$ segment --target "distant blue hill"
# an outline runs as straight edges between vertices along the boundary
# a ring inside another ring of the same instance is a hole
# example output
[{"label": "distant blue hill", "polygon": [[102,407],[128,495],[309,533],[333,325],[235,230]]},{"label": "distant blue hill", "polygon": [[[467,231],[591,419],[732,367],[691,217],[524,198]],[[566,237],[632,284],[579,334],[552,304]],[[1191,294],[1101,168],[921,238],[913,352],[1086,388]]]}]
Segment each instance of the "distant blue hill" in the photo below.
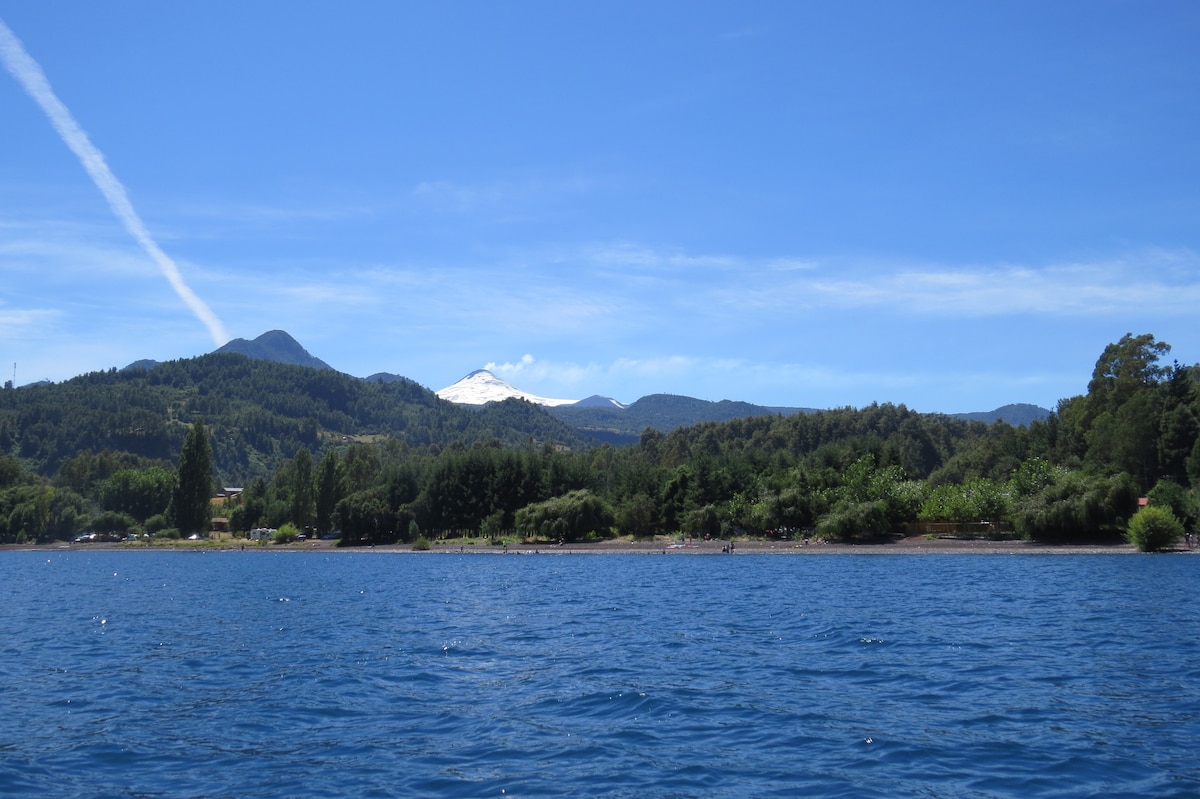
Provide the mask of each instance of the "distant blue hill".
[{"label": "distant blue hill", "polygon": [[[758,406],[750,403],[725,400],[714,402],[679,395],[655,394],[648,395],[625,407],[606,406],[599,403],[587,405],[580,403],[574,405],[546,408],[550,414],[597,439],[614,445],[629,444],[637,441],[642,431],[649,427],[663,432],[704,422],[718,422],[758,416],[785,416],[818,412],[815,408]],[[991,411],[946,415],[955,418],[992,424],[1000,419],[1016,427],[1049,417],[1050,411],[1031,404],[1012,404]]]}]

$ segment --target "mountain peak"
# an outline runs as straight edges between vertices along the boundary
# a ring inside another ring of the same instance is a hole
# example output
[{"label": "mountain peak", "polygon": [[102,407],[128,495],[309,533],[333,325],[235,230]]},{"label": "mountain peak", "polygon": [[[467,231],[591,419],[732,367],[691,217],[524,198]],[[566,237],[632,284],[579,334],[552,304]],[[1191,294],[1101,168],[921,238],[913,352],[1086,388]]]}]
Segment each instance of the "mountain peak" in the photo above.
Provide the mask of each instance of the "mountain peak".
[{"label": "mountain peak", "polygon": [[440,398],[457,404],[470,405],[484,405],[491,402],[496,402],[515,397],[535,404],[547,406],[573,405],[576,400],[544,398],[518,390],[486,369],[479,369],[470,373],[452,385],[435,392]]},{"label": "mountain peak", "polygon": [[581,408],[602,408],[623,410],[628,406],[612,398],[599,395],[592,395],[574,404],[574,407]]},{"label": "mountain peak", "polygon": [[217,349],[215,353],[239,353],[255,359],[322,369],[333,369],[328,364],[310,354],[287,332],[280,330],[271,330],[251,341],[241,338],[234,339]]}]

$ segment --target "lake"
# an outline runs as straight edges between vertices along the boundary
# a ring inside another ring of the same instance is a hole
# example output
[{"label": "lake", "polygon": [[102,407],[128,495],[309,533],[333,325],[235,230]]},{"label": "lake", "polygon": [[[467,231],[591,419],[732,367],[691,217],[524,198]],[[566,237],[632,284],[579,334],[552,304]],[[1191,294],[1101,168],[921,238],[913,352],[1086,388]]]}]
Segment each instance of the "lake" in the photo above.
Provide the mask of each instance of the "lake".
[{"label": "lake", "polygon": [[393,553],[31,551],[0,553],[4,627],[0,647],[0,795],[51,797],[627,797],[1200,797],[1200,632],[1195,595],[1200,559],[1184,555],[943,555],[733,556],[420,554]]}]

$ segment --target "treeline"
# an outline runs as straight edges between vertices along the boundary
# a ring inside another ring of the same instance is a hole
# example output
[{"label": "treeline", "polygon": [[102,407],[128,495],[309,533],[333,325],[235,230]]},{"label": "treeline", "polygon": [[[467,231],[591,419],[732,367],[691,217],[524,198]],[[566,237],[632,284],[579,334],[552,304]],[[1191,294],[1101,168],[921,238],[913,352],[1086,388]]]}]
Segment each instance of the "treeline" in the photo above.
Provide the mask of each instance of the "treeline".
[{"label": "treeline", "polygon": [[[279,467],[249,481],[236,501],[220,509],[234,531],[290,525],[320,534],[339,529],[345,545],[470,536],[555,542],[628,535],[686,534],[715,537],[806,534],[841,541],[869,540],[921,525],[958,534],[1019,536],[1044,541],[1075,542],[1120,538],[1144,498],[1175,525],[1196,527],[1200,469],[1200,369],[1161,362],[1171,348],[1148,335],[1126,337],[1104,349],[1085,394],[1062,401],[1049,419],[1018,427],[922,414],[891,404],[700,424],[663,434],[648,428],[633,447],[568,448],[543,441],[464,437],[445,446],[386,436],[373,441],[301,441]],[[83,451],[65,459],[53,479],[35,478],[11,455],[0,462],[0,539],[47,538],[99,524],[96,513],[134,529],[173,523],[163,503],[172,482],[169,462],[102,451]],[[504,413],[541,412],[522,403],[501,403]],[[214,456],[220,446],[221,426],[208,426]]]}]

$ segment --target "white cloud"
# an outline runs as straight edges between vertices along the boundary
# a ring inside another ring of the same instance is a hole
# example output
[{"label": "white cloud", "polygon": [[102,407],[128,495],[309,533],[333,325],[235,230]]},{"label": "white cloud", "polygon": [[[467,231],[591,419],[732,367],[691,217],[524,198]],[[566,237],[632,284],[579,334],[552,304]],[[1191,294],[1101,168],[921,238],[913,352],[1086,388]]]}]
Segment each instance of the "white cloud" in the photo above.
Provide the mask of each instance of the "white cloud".
[{"label": "white cloud", "polygon": [[500,375],[515,376],[527,371],[535,362],[534,357],[528,353],[524,355],[516,363],[510,362],[500,363],[490,362],[483,367],[487,370]]}]

